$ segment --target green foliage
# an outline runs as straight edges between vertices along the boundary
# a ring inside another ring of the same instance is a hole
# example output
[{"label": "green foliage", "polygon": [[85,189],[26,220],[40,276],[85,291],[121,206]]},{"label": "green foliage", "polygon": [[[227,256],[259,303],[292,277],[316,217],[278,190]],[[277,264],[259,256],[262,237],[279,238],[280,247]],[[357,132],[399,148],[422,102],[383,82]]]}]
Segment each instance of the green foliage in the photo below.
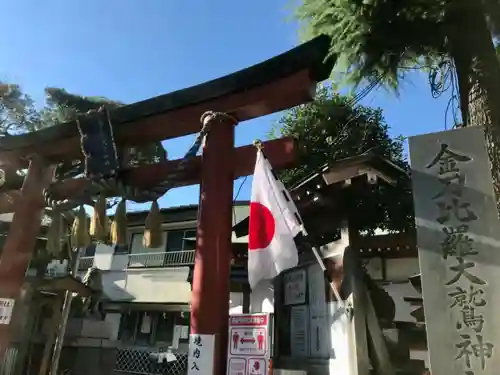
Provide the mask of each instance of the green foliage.
[{"label": "green foliage", "polygon": [[0,136],[5,136],[33,131],[42,127],[40,116],[35,107],[33,100],[27,95],[23,93],[19,85],[11,84],[0,82]]},{"label": "green foliage", "polygon": [[358,84],[365,80],[371,82],[380,80],[396,90],[400,78],[404,77],[406,69],[427,65],[438,57],[450,52],[449,38],[453,30],[461,30],[461,24],[468,17],[470,4],[475,3],[474,6],[482,6],[492,31],[495,32],[500,24],[500,0],[494,0],[374,0],[303,0],[296,14],[302,25],[305,38],[325,34],[332,38],[330,53],[338,58],[335,73],[341,72],[347,84]]},{"label": "green foliage", "polygon": [[[38,111],[33,101],[29,95],[24,94],[18,85],[0,83],[0,137],[30,132],[74,120],[80,115],[97,110],[103,106],[110,110],[117,108],[125,104],[102,97],[86,97],[68,93],[65,89],[53,88],[45,89],[46,97],[46,106]],[[139,165],[162,162],[168,156],[160,141],[138,147],[130,147],[119,149],[119,153],[127,165]],[[80,161],[63,163],[57,170],[57,178],[62,179],[72,177],[82,173],[84,167]],[[23,174],[23,171],[8,171],[7,180],[15,184],[19,174]]]},{"label": "green foliage", "polygon": [[[78,115],[84,114],[90,111],[95,111],[103,106],[110,110],[120,107],[125,104],[120,102],[111,100],[104,97],[86,97],[68,93],[66,90],[57,88],[46,88],[46,99],[47,107],[41,111],[41,117],[44,123],[48,125],[53,125],[70,121],[76,119]],[[139,147],[128,148],[128,164],[134,165],[162,162],[166,157],[166,153],[160,141]]]},{"label": "green foliage", "polygon": [[66,90],[57,88],[48,88],[45,90],[46,96],[46,107],[41,111],[41,115],[44,122],[48,126],[54,125],[74,120],[79,115],[81,115],[91,111],[95,111],[104,106],[111,110],[124,104],[122,103],[102,97],[89,97],[81,96],[69,93]]},{"label": "green foliage", "polygon": [[[371,150],[408,171],[408,166],[404,158],[402,138],[392,139],[389,134],[389,128],[383,119],[382,110],[352,104],[352,98],[332,93],[329,88],[322,88],[318,92],[314,101],[287,111],[272,132],[270,137],[285,136],[297,137],[300,146],[298,167],[286,170],[280,172],[280,177],[287,187],[291,187],[325,165],[341,159],[358,155]],[[409,179],[402,177],[396,188],[384,186],[375,186],[369,197],[354,203],[361,214],[357,219],[357,225],[366,230],[373,230],[377,227],[396,230],[410,226],[413,222],[411,194]]]},{"label": "green foliage", "polygon": [[291,136],[296,137],[300,143],[299,161],[300,167],[283,171],[281,175],[282,181],[289,186],[294,185],[306,176],[329,162],[361,154],[369,150],[373,150],[381,156],[391,160],[404,167],[403,145],[401,141],[392,139],[389,134],[389,127],[384,121],[381,109],[374,109],[360,105],[352,106],[352,97],[342,96],[332,92],[327,88],[319,89],[313,102],[289,110],[279,121],[272,135]]}]

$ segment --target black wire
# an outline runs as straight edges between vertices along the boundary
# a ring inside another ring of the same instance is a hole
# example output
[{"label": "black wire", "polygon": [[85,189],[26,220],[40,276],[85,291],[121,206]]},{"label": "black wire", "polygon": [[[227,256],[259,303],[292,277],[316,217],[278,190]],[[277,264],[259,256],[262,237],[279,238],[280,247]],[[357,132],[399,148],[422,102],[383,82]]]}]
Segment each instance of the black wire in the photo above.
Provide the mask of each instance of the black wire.
[{"label": "black wire", "polygon": [[455,128],[459,123],[457,109],[459,109],[459,95],[458,80],[456,74],[456,70],[453,61],[448,57],[442,56],[439,62],[434,66],[429,67],[429,82],[431,89],[431,94],[433,98],[439,98],[446,92],[450,91],[450,97],[447,103],[444,115],[445,130],[447,130],[448,126],[447,122],[449,113],[451,112],[454,124],[452,128]]},{"label": "black wire", "polygon": [[[385,74],[380,74],[371,82],[352,98],[347,101],[345,105],[347,107],[354,107],[370,93],[374,89],[380,84],[385,76]],[[330,145],[333,146],[348,137],[348,126],[354,121],[358,119],[361,115],[359,112],[353,115],[351,114],[343,125],[339,133],[335,139],[331,141]]]}]

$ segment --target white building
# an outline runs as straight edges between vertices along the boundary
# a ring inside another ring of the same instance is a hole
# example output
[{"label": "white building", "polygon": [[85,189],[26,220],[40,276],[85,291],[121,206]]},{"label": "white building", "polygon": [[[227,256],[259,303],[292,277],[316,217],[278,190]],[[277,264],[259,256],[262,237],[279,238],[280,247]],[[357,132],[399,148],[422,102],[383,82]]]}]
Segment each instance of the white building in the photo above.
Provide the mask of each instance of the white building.
[{"label": "white building", "polygon": [[[129,246],[123,247],[100,244],[88,247],[80,259],[79,269],[82,275],[90,266],[101,269],[105,303],[107,333],[78,330],[85,336],[74,340],[68,337],[66,342],[72,346],[86,346],[118,349],[116,369],[125,372],[148,372],[136,366],[151,366],[150,361],[151,355],[163,351],[170,351],[177,356],[184,356],[187,352],[191,291],[189,279],[194,263],[196,229],[197,205],[193,205],[161,210],[164,217],[163,245],[155,250],[142,247],[144,221],[148,212],[134,212],[129,214]],[[273,312],[273,294],[272,287],[253,292],[247,310]],[[231,293],[230,313],[240,313],[244,311],[244,286],[235,281]],[[249,210],[248,202],[235,202],[233,212],[233,222],[237,223],[248,216]],[[48,271],[54,273],[64,272],[67,264],[54,261],[48,266]],[[233,235],[235,246],[239,243],[246,247],[246,238],[238,239]],[[240,277],[241,284],[246,284],[246,270]],[[74,331],[70,322],[68,326],[67,335]]]}]

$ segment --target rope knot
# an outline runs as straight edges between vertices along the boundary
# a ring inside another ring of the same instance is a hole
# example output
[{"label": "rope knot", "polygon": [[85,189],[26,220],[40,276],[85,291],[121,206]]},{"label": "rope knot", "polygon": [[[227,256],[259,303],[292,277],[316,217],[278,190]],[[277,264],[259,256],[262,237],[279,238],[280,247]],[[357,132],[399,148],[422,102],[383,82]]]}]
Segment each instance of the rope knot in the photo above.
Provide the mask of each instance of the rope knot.
[{"label": "rope knot", "polygon": [[259,150],[262,151],[264,147],[264,146],[261,140],[260,139],[256,139],[253,141],[253,145]]}]

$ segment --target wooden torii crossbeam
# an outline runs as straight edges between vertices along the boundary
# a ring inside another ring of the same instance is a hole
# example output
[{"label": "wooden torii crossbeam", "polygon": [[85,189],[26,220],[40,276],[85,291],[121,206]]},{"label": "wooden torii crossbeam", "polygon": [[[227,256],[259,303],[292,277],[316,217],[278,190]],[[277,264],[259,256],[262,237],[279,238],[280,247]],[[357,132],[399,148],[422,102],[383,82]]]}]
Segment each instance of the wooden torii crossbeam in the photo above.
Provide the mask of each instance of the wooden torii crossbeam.
[{"label": "wooden torii crossbeam", "polygon": [[[179,167],[180,160],[173,160],[159,163],[127,168],[123,172],[124,182],[143,188],[149,188],[160,183],[168,176]],[[296,142],[294,138],[288,137],[265,142],[266,148],[266,155],[274,164],[275,168],[282,169],[292,166],[295,161]],[[239,147],[235,153],[233,161],[234,179],[252,174],[255,161],[255,146],[249,145]],[[90,184],[90,180],[83,178],[75,178],[62,181],[54,185],[54,199],[61,200],[74,196],[79,196]],[[184,170],[175,187],[187,186],[201,183],[202,156],[198,156],[191,161],[189,166]],[[10,190],[0,193],[0,213],[9,213],[14,211],[21,199],[21,190]],[[40,195],[32,204],[42,209],[45,205],[44,201]],[[108,197],[113,197],[121,195],[116,191],[105,191],[104,194]]]},{"label": "wooden torii crossbeam", "polygon": [[[205,373],[220,374],[225,373],[228,316],[229,312],[229,276],[231,252],[233,182],[235,178],[253,173],[256,152],[252,145],[234,149],[234,127],[239,122],[277,112],[309,101],[313,98],[316,82],[327,79],[334,61],[326,59],[330,42],[327,37],[320,36],[294,49],[249,68],[209,82],[113,110],[109,115],[118,147],[133,146],[191,134],[200,130],[199,119],[209,125],[202,156],[191,161],[177,185],[201,183],[198,229],[191,308],[191,335],[215,341],[214,353],[206,353],[213,357],[214,367]],[[0,212],[14,211],[14,216],[0,261],[0,298],[16,299],[19,293],[40,226],[40,218],[43,208],[42,191],[50,182],[54,173],[54,164],[82,158],[79,135],[75,121],[32,133],[0,139],[0,169],[19,169],[28,166],[28,155],[36,155],[31,161],[21,190],[0,191]],[[178,165],[179,160],[123,170],[126,183],[142,188],[149,188],[160,182]],[[266,154],[275,169],[290,167],[295,162],[295,141],[287,138],[264,143]],[[83,190],[88,182],[84,178],[59,182],[55,188],[55,194],[60,198],[71,197]],[[0,324],[0,355],[9,345],[9,324]],[[115,192],[104,192],[112,196]]]}]

